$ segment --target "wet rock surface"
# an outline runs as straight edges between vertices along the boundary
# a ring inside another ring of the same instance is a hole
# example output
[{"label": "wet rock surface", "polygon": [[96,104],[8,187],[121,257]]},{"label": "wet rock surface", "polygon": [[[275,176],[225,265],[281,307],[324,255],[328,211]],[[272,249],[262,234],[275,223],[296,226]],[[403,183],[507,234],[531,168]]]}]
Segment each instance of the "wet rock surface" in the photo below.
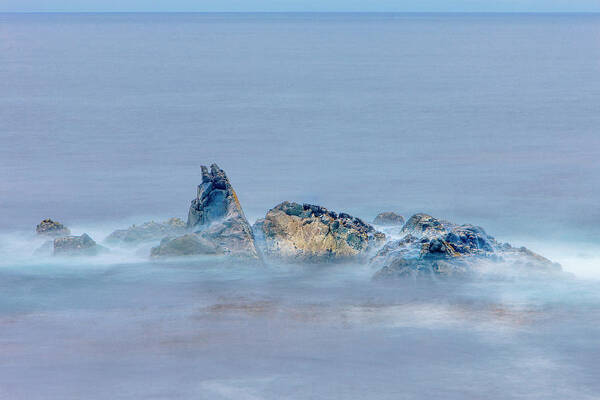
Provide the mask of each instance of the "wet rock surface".
[{"label": "wet rock surface", "polygon": [[385,235],[360,219],[345,213],[337,213],[320,206],[290,202],[284,202],[268,211],[264,219],[260,220],[254,225],[255,235],[259,238],[260,246],[266,256],[272,258],[282,259],[289,262],[318,262],[349,259],[364,255],[377,246],[382,245],[385,239]]},{"label": "wet rock surface", "polygon": [[70,235],[70,230],[62,224],[58,222],[51,219],[45,219],[39,223],[36,227],[36,233],[39,235],[55,237],[66,236]]},{"label": "wet rock surface", "polygon": [[117,230],[110,234],[105,240],[106,243],[113,244],[136,244],[160,240],[168,236],[173,236],[183,234],[186,232],[186,223],[179,218],[172,218],[163,222],[153,222],[155,221],[146,222],[140,225],[133,225],[126,229]]},{"label": "wet rock surface", "polygon": [[80,236],[68,236],[55,239],[53,244],[55,256],[94,256],[104,252],[109,251],[104,247],[99,245],[88,235],[84,233]]},{"label": "wet rock surface", "polygon": [[409,219],[401,231],[406,235],[400,239],[387,243],[371,260],[371,265],[381,268],[374,276],[375,279],[397,278],[411,276],[440,276],[467,275],[484,269],[489,272],[506,267],[527,272],[557,272],[562,269],[559,265],[523,247],[515,248],[506,243],[499,243],[482,228],[474,225],[457,225],[437,219],[426,214],[416,214]]},{"label": "wet rock surface", "polygon": [[191,256],[196,255],[217,255],[223,253],[221,249],[213,242],[204,238],[200,235],[194,234],[188,234],[178,237],[169,237],[162,239],[159,246],[152,248],[150,256],[155,258],[160,257]]},{"label": "wet rock surface", "polygon": [[[196,235],[199,240],[210,242],[222,253],[237,258],[259,260],[260,256],[255,246],[254,236],[251,228],[244,214],[236,193],[224,171],[215,164],[211,164],[210,171],[206,166],[202,166],[202,183],[198,186],[196,198],[192,202],[188,214],[187,229]],[[162,243],[152,251],[153,256],[159,256],[166,252],[171,256],[176,256],[178,247],[172,244],[172,240]],[[192,237],[186,237],[183,241],[187,243],[192,241]],[[186,251],[182,250],[179,255],[188,255]],[[160,249],[165,246],[170,248]]]},{"label": "wet rock surface", "polygon": [[427,236],[431,237],[435,237],[448,231],[454,225],[449,222],[441,220],[423,213],[412,215],[402,228],[402,233],[407,234],[411,234],[417,237]]},{"label": "wet rock surface", "polygon": [[382,212],[376,216],[376,217],[373,221],[373,225],[392,226],[403,226],[405,222],[403,216],[393,212]]}]

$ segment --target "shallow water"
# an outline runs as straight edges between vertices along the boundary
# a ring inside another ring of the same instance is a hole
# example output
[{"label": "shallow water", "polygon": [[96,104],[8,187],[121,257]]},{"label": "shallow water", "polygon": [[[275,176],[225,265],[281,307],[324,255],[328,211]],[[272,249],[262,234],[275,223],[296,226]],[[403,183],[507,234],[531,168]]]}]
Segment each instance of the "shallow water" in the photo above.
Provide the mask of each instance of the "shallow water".
[{"label": "shallow water", "polygon": [[[600,355],[600,273],[598,213],[600,66],[600,17],[596,15],[365,15],[0,15],[0,399],[408,399],[599,399],[598,362]],[[199,182],[199,165],[216,161],[228,172],[251,222],[281,200],[307,201],[369,219],[382,210],[395,210],[407,216],[421,210],[452,221],[478,223],[502,241],[525,245],[561,264],[572,276],[527,277],[511,274],[466,281],[396,282],[386,285],[370,281],[374,271],[364,265],[247,267],[218,258],[150,262],[148,246],[114,249],[97,258],[45,258],[31,254],[44,241],[34,236],[34,225],[49,216],[101,242],[115,228],[185,214]]]},{"label": "shallow water", "polygon": [[0,269],[0,313],[2,362],[0,377],[3,398],[18,399],[122,398],[291,399],[318,398],[382,399],[409,398],[597,398],[600,388],[596,378],[600,313],[600,283],[574,279],[504,280],[465,282],[408,282],[383,285],[371,282],[365,266],[343,265],[320,268],[274,266],[250,269],[208,261],[90,265],[82,261],[69,261],[59,265],[34,265]]}]

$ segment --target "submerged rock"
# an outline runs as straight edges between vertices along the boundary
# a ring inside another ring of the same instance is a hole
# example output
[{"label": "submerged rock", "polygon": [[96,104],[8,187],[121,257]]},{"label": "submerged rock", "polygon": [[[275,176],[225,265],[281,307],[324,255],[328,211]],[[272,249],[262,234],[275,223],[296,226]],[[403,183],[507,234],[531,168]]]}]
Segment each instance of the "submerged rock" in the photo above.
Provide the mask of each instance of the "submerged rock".
[{"label": "submerged rock", "polygon": [[112,233],[105,239],[106,243],[137,244],[159,240],[168,236],[180,235],[186,232],[186,223],[179,218],[172,218],[163,222],[153,222],[155,221],[146,222],[141,225],[133,225],[126,229],[117,230]]},{"label": "submerged rock", "polygon": [[34,250],[33,255],[36,256],[52,256],[54,249],[54,240],[46,240],[41,246]]},{"label": "submerged rock", "polygon": [[38,235],[53,236],[51,237],[67,236],[71,234],[70,230],[62,224],[58,222],[51,219],[45,219],[39,223],[36,227],[36,231]]},{"label": "submerged rock", "polygon": [[377,279],[394,278],[410,276],[465,275],[486,269],[486,273],[503,268],[512,268],[517,270],[555,272],[561,269],[559,265],[525,248],[514,248],[508,244],[499,243],[480,227],[471,225],[457,225],[437,219],[426,214],[416,214],[410,218],[401,231],[406,234],[402,239],[387,243],[371,260],[372,265],[380,268],[373,278]]},{"label": "submerged rock", "polygon": [[404,218],[400,215],[393,212],[383,212],[378,214],[372,223],[376,225],[391,226],[401,226],[405,223]]},{"label": "submerged rock", "polygon": [[169,237],[162,239],[159,246],[152,248],[151,253],[151,257],[166,257],[181,256],[204,255],[213,255],[222,254],[221,249],[216,244],[211,241],[206,239],[199,235],[195,234],[188,234],[178,237]]},{"label": "submerged rock", "polygon": [[68,236],[55,239],[53,244],[54,246],[54,255],[82,256],[93,256],[108,251],[105,247],[99,245],[88,235],[84,233],[80,236]]},{"label": "submerged rock", "polygon": [[[223,253],[238,258],[260,260],[258,252],[255,246],[254,236],[251,228],[244,214],[237,196],[224,171],[214,164],[209,169],[202,165],[202,182],[198,187],[197,196],[192,202],[188,213],[187,229],[192,231],[201,240],[211,242]],[[168,256],[177,256],[177,248],[169,245],[173,239],[160,245],[152,250],[154,256],[160,256],[165,252],[169,252]],[[170,246],[170,250],[162,250],[163,246]],[[185,243],[190,242],[192,238],[186,238]],[[180,255],[188,255],[183,249]]]},{"label": "submerged rock", "polygon": [[386,236],[361,220],[344,213],[337,213],[320,206],[305,204],[300,204],[286,201],[269,210],[263,220],[259,220],[254,226],[256,236],[261,239],[262,249],[267,256],[294,262],[317,262],[348,259],[363,255],[375,247],[382,244]]}]

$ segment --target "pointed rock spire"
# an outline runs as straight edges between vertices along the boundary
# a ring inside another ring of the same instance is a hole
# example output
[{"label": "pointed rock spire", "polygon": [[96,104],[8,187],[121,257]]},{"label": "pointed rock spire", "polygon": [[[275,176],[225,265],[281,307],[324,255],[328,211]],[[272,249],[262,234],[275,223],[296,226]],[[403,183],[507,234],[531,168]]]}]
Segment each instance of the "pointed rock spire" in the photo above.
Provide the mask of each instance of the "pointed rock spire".
[{"label": "pointed rock spire", "polygon": [[198,187],[197,196],[191,203],[188,215],[187,228],[214,242],[228,254],[253,258],[259,258],[255,245],[252,230],[244,214],[236,193],[223,170],[216,164],[212,164],[209,169],[205,166],[201,166],[202,182]]}]

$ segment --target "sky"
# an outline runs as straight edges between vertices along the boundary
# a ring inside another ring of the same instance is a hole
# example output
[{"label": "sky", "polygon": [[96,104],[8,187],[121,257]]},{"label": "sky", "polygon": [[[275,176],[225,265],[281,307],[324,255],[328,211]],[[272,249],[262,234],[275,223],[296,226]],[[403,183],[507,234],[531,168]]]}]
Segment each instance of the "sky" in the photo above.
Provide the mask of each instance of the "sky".
[{"label": "sky", "polygon": [[600,0],[0,0],[0,12],[313,12],[482,12],[600,12]]}]

